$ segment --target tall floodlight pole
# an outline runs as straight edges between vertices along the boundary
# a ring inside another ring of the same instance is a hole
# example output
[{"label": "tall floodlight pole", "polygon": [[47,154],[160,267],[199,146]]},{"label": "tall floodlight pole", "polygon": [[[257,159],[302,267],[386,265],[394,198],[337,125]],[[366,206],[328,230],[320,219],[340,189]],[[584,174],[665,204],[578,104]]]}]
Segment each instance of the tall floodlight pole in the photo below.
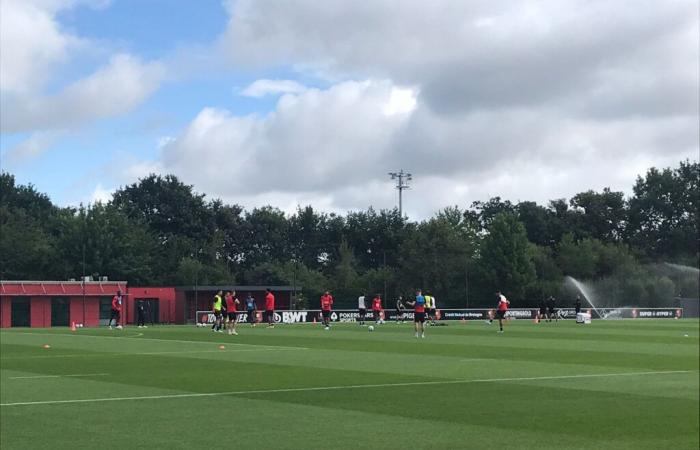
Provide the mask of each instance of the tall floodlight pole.
[{"label": "tall floodlight pole", "polygon": [[399,209],[400,217],[403,217],[402,210],[402,190],[411,188],[407,183],[412,180],[412,174],[404,172],[402,168],[398,173],[396,172],[389,172],[388,175],[391,176],[392,180],[397,179],[397,184],[395,188],[399,191]]}]

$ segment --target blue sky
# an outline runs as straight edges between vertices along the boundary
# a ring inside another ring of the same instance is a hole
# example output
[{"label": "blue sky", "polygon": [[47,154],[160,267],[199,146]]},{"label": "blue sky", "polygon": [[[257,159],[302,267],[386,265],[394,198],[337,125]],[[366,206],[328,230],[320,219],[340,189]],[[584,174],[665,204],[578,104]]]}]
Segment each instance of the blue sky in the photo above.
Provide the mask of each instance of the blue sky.
[{"label": "blue sky", "polygon": [[652,166],[663,167],[698,158],[698,5],[696,1],[652,2],[632,12],[621,2],[576,1],[432,2],[385,0],[350,2],[342,1],[166,0],[2,0],[0,48],[0,166],[23,184],[32,184],[61,206],[109,199],[114,190],[151,173],[173,173],[200,192],[249,208],[271,204],[291,213],[300,204],[338,212],[367,208],[392,208],[397,195],[385,173],[403,168],[415,174],[405,201],[406,212],[422,219],[449,205],[463,206],[498,195],[513,200],[547,201],[607,187],[630,194],[634,179]]}]

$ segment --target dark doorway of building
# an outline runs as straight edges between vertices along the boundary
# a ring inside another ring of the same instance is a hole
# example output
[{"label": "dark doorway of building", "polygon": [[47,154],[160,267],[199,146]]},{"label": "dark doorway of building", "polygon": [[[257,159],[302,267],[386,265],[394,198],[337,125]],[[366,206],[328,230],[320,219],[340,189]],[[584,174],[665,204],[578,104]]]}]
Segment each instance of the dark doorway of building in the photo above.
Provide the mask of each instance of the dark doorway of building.
[{"label": "dark doorway of building", "polygon": [[152,298],[143,298],[136,300],[137,304],[137,309],[139,301],[143,305],[145,317],[145,324],[159,324],[159,303],[158,299]]},{"label": "dark doorway of building", "polygon": [[11,327],[30,327],[30,299],[25,297],[17,297],[12,299],[11,308]]},{"label": "dark doorway of building", "polygon": [[112,297],[101,297],[99,304],[99,324],[102,326],[106,326],[108,323],[111,316],[111,305]]},{"label": "dark doorway of building", "polygon": [[68,298],[62,297],[54,297],[51,301],[51,326],[68,326],[70,318],[70,303]]}]

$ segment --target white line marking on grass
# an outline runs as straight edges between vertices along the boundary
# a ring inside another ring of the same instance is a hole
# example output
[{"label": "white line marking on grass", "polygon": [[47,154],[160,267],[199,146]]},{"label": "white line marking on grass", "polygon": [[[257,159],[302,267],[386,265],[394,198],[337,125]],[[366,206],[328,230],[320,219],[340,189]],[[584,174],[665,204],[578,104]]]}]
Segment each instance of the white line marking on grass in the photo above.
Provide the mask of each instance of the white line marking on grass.
[{"label": "white line marking on grass", "polygon": [[246,395],[280,393],[306,392],[353,389],[418,386],[499,382],[522,381],[549,380],[603,377],[630,376],[659,375],[689,373],[696,372],[689,370],[674,371],[631,372],[623,373],[589,374],[555,376],[508,378],[478,379],[450,380],[396,383],[353,385],[312,387],[255,390],[219,392],[174,394],[149,396],[125,397],[115,397],[84,399],[37,401],[29,402],[0,403],[0,407],[86,403],[138,400],[150,400],[207,397],[227,395]]},{"label": "white line marking on grass", "polygon": [[51,355],[38,355],[28,356],[6,357],[0,358],[0,361],[10,360],[33,359],[56,358],[87,357],[137,356],[146,355],[184,354],[215,353],[233,353],[252,352],[275,351],[308,350],[310,348],[304,347],[282,347],[278,348],[272,347],[254,348],[256,349],[206,350],[176,351],[137,352],[113,352],[97,353],[75,354]]},{"label": "white line marking on grass", "polygon": [[108,339],[134,339],[140,341],[154,341],[178,343],[206,344],[211,345],[225,345],[240,346],[262,348],[296,349],[301,348],[307,349],[304,347],[282,346],[237,343],[228,341],[222,341],[218,342],[210,341],[201,341],[181,340],[171,339],[149,338],[141,338],[138,336],[105,336],[82,334],[41,333],[34,332],[15,332],[12,334],[21,334],[42,336],[65,337],[73,338],[78,337],[82,337]]},{"label": "white line marking on grass", "polygon": [[49,375],[27,376],[9,377],[9,379],[39,379],[51,378],[74,377],[83,377],[102,376],[106,376],[110,374],[106,373],[95,373],[93,374],[77,374],[55,375]]}]

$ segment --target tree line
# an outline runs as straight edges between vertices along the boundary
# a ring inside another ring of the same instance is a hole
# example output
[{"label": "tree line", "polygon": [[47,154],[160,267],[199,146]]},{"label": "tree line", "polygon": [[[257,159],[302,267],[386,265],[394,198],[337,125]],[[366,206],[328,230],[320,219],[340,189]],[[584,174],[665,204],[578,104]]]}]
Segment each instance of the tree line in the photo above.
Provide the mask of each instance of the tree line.
[{"label": "tree line", "polygon": [[13,175],[4,171],[0,176],[0,278],[7,280],[63,280],[89,275],[128,281],[131,285],[203,285],[232,284],[301,286],[297,300],[298,307],[328,289],[334,293],[338,306],[352,306],[359,292],[384,294],[391,299],[419,287],[431,291],[442,307],[491,306],[495,289],[507,294],[514,306],[531,306],[550,294],[559,297],[564,307],[573,295],[563,282],[566,275],[593,283],[602,306],[664,306],[673,304],[676,296],[698,297],[697,275],[670,270],[666,263],[698,267],[699,163],[684,161],[674,168],[650,169],[636,180],[631,197],[608,189],[582,192],[569,199],[556,199],[543,206],[529,201],[515,203],[496,197],[464,207],[449,207],[420,222],[409,221],[397,211],[368,209],[340,215],[315,210],[312,206],[299,207],[291,216],[270,205],[250,210],[201,195],[172,175],[151,175],[117,190],[109,202],[60,208],[31,185],[17,184]]}]

